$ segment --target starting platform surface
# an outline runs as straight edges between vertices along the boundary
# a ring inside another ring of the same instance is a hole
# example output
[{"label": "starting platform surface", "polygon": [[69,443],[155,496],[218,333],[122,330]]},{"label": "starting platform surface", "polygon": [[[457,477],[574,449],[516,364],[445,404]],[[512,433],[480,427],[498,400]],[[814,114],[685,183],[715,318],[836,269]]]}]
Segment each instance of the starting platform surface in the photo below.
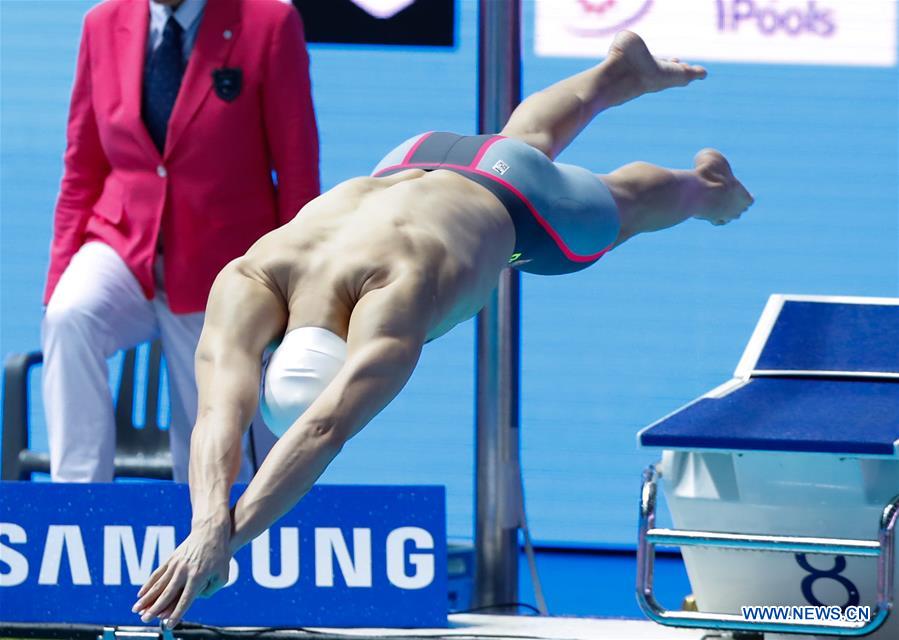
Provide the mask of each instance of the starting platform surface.
[{"label": "starting platform surface", "polygon": [[782,296],[772,296],[736,372],[738,378],[750,374],[805,372],[837,374],[872,375],[876,377],[899,377],[899,300],[888,298],[861,298],[818,296]]},{"label": "starting platform surface", "polygon": [[641,446],[680,450],[774,451],[837,454],[859,456],[899,456],[899,380],[843,380],[788,377],[764,377],[736,383],[707,395],[646,430],[641,437]]},{"label": "starting platform surface", "polygon": [[640,432],[640,446],[673,450],[770,451],[867,456],[899,457],[899,300],[884,298],[854,298],[772,295],[735,371],[735,378]]}]

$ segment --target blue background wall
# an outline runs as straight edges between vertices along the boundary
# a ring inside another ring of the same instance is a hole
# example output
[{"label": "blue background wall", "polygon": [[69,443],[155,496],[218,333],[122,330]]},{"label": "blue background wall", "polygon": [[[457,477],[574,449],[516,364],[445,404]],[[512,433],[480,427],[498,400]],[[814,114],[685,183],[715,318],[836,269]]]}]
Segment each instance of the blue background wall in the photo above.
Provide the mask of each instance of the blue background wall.
[{"label": "blue background wall", "polygon": [[[686,168],[696,150],[709,145],[722,149],[758,201],[745,219],[721,229],[699,222],[625,244],[587,272],[559,278],[524,277],[523,336],[523,458],[533,532],[539,542],[563,545],[626,546],[633,543],[636,493],[641,468],[657,456],[636,450],[634,432],[729,377],[768,294],[774,292],[899,296],[899,73],[896,68],[708,64],[710,78],[690,88],[651,96],[601,116],[560,159],[603,172],[637,159]],[[60,176],[67,106],[82,16],[93,2],[4,0],[0,6],[2,185],[0,195],[0,353],[35,349],[39,342],[40,305],[54,201]],[[454,50],[355,48],[317,45],[311,48],[314,94],[321,133],[323,186],[366,172],[395,143],[425,129],[475,130],[476,2],[459,0],[458,45]],[[403,395],[348,447],[325,476],[327,482],[444,483],[448,488],[449,532],[456,537],[471,536],[473,445],[473,325],[470,321],[426,349],[422,363]],[[525,1],[524,90],[528,93],[587,66],[588,60],[533,56],[533,4]],[[43,422],[38,411],[35,437],[44,443]]]}]

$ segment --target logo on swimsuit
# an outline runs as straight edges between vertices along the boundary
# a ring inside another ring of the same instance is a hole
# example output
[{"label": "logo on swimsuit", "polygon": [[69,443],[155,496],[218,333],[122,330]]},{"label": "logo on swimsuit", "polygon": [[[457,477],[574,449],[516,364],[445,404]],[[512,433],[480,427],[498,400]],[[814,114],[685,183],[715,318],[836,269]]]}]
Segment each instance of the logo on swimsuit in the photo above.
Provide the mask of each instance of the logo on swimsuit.
[{"label": "logo on swimsuit", "polygon": [[510,257],[509,262],[509,264],[513,264],[521,258],[522,254],[521,252],[516,252]]},{"label": "logo on swimsuit", "polygon": [[492,170],[495,171],[501,175],[504,175],[510,168],[508,164],[501,160],[499,160],[492,166]]},{"label": "logo on swimsuit", "polygon": [[642,18],[652,6],[654,0],[576,0],[569,10],[572,14],[567,22],[567,27],[570,32],[582,36],[600,36],[614,34],[623,29],[628,28]]}]

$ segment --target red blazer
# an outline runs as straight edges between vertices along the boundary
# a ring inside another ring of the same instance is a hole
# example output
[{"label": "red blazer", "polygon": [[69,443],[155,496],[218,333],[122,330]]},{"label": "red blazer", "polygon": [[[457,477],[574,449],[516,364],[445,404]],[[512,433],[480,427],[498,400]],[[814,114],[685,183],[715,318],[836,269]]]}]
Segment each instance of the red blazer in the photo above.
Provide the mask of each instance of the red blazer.
[{"label": "red blazer", "polygon": [[[148,0],[109,0],[90,10],[85,19],[69,116],[64,173],[56,209],[45,304],[75,252],[87,241],[100,240],[116,250],[136,276],[148,298],[154,296],[152,269],[159,239],[163,248],[166,291],[172,311],[180,313],[203,311],[213,279],[227,262],[243,254],[258,237],[290,220],[304,204],[319,194],[318,138],[310,91],[308,60],[300,17],[291,5],[279,0],[208,0],[170,120],[164,153],[157,151],[141,118],[141,95],[149,17]],[[213,71],[224,67],[242,70],[242,91],[230,102],[219,96],[213,86]],[[277,186],[273,183],[272,170],[277,173]]]}]

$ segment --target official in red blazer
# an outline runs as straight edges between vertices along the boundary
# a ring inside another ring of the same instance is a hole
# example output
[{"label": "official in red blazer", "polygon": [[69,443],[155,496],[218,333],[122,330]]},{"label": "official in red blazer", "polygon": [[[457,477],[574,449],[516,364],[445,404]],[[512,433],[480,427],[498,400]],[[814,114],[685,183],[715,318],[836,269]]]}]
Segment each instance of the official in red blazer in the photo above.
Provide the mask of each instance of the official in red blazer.
[{"label": "official in red blazer", "polygon": [[258,237],[290,220],[304,204],[319,194],[317,131],[311,97],[307,54],[300,17],[290,4],[277,0],[109,0],[93,8],[85,18],[70,109],[63,177],[55,213],[42,336],[44,355],[43,379],[53,479],[63,481],[109,481],[113,475],[114,421],[105,360],[116,351],[155,337],[161,338],[168,366],[172,405],[171,440],[176,480],[186,481],[190,430],[197,413],[192,357],[202,324],[202,314],[213,279],[226,263],[243,254]]}]

